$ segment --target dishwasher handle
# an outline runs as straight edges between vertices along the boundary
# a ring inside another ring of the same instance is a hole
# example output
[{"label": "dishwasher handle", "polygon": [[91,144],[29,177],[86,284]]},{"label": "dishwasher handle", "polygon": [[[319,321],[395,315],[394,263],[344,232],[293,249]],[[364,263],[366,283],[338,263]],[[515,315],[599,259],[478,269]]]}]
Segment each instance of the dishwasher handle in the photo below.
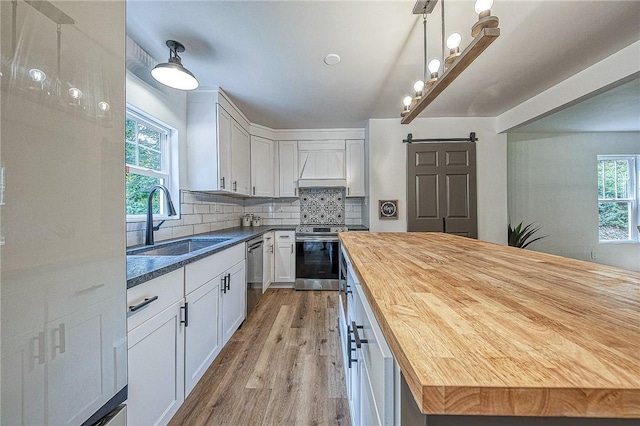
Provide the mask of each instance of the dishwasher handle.
[{"label": "dishwasher handle", "polygon": [[247,252],[249,253],[256,249],[261,248],[263,245],[263,241],[261,240],[247,247]]}]

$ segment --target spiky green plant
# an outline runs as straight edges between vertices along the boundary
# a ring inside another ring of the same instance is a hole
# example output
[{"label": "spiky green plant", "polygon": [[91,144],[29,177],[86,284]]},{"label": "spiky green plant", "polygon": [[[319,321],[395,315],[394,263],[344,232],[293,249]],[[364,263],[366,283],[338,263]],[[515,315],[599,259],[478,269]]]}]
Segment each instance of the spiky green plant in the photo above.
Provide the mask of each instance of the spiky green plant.
[{"label": "spiky green plant", "polygon": [[548,235],[535,238],[531,239],[535,233],[541,229],[543,225],[536,225],[535,222],[524,226],[523,227],[523,222],[512,228],[511,223],[508,224],[508,245],[514,247],[525,248],[534,242],[544,238],[548,236]]}]

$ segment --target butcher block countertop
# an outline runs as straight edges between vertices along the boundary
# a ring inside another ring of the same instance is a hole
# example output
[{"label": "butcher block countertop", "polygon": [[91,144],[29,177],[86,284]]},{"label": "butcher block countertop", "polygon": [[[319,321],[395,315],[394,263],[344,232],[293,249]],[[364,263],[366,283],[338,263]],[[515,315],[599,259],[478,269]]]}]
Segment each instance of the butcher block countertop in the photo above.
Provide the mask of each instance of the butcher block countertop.
[{"label": "butcher block countertop", "polygon": [[419,407],[424,414],[491,415],[640,418],[640,273],[439,233],[341,233],[340,237],[380,326]]}]

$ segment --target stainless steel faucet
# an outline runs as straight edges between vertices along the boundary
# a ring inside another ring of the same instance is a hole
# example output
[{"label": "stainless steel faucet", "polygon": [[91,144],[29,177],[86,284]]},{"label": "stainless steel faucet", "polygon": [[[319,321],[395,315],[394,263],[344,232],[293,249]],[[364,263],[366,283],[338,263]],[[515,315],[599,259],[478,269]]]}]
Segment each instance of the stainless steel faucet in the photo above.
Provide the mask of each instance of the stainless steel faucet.
[{"label": "stainless steel faucet", "polygon": [[148,195],[148,206],[146,222],[146,228],[145,245],[154,245],[154,231],[158,231],[165,220],[162,220],[157,226],[153,226],[153,215],[152,202],[153,194],[159,189],[163,191],[166,197],[167,201],[168,212],[167,215],[169,216],[173,216],[177,214],[173,204],[171,198],[169,191],[165,186],[161,185],[154,185],[151,189]]}]

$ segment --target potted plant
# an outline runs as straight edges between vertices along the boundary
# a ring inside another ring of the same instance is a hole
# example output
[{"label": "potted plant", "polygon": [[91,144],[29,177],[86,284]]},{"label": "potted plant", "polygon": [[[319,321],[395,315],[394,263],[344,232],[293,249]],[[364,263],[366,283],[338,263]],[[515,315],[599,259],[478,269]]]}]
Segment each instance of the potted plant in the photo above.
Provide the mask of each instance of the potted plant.
[{"label": "potted plant", "polygon": [[510,222],[508,225],[508,245],[514,247],[525,248],[532,243],[548,236],[544,236],[533,238],[534,234],[542,228],[542,225],[536,225],[535,222],[524,226],[522,221],[516,227],[512,227]]}]

